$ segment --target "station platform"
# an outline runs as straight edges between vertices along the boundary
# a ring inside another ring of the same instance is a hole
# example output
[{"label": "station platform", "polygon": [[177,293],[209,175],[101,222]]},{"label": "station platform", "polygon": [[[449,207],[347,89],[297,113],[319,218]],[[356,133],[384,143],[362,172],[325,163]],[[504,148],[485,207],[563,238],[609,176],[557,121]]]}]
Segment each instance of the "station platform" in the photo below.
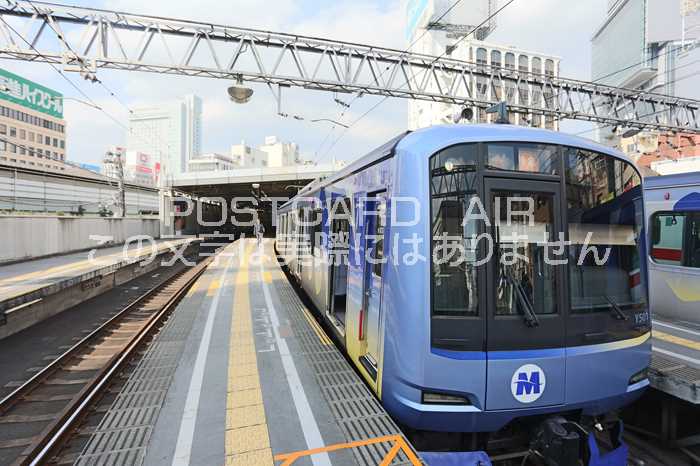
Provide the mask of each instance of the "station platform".
[{"label": "station platform", "polygon": [[652,361],[650,369],[650,377],[651,385],[655,388],[694,404],[700,404],[700,324],[675,320],[661,316],[656,316],[653,321],[652,342],[653,346]]},{"label": "station platform", "polygon": [[224,248],[189,291],[147,350],[74,464],[225,465],[379,465],[420,464],[419,459],[401,432],[296,294],[277,261],[273,239],[266,240],[259,246],[255,240],[241,239]]},{"label": "station platform", "polygon": [[185,238],[156,240],[152,244],[145,240],[142,244],[134,243],[3,265],[0,265],[0,338],[4,338],[69,307],[95,296],[118,284],[122,283],[157,268],[166,257],[186,256],[192,246],[199,243],[199,238]]}]

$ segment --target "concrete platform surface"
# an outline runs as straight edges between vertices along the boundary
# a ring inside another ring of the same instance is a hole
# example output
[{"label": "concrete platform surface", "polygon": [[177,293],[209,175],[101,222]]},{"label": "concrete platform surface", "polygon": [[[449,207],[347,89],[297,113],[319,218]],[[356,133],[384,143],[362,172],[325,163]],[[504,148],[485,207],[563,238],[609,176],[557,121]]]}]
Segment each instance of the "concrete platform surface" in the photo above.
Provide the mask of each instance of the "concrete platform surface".
[{"label": "concrete platform surface", "polygon": [[226,247],[188,293],[149,348],[84,449],[76,464],[217,465],[337,465],[418,464],[418,459],[397,427],[308,310],[302,304],[277,262],[272,240],[265,240],[260,247],[252,240],[242,239]]},{"label": "concrete platform surface", "polygon": [[676,320],[658,315],[652,322],[653,327],[652,332],[653,355],[650,376],[652,386],[667,393],[696,404],[700,403],[700,324],[696,323]]},{"label": "concrete platform surface", "polygon": [[146,240],[140,248],[137,243],[97,249],[93,252],[87,251],[4,265],[0,265],[0,302],[6,301],[16,297],[63,281],[72,279],[91,272],[111,267],[115,268],[123,264],[148,258],[151,254],[164,252],[171,248],[180,248],[186,243],[193,241],[192,237],[181,239],[156,240],[152,246]]}]

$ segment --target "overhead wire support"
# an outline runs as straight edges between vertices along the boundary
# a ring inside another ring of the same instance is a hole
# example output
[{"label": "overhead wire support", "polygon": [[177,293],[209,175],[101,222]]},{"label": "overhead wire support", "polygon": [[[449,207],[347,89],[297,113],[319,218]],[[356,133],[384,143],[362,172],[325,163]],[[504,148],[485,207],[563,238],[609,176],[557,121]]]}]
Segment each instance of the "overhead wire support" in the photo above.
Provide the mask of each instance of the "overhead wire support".
[{"label": "overhead wire support", "polygon": [[[214,24],[39,2],[4,0],[0,5],[0,18],[25,23],[15,30],[27,31],[26,44],[7,28],[0,36],[0,58],[50,62],[63,67],[88,63],[96,70],[103,68],[228,79],[241,76],[245,81],[335,92],[366,94],[441,102],[486,109],[497,102],[476,92],[475,79],[484,80],[487,86],[502,86],[505,81],[521,84],[539,95],[558,95],[556,101],[546,99],[508,106],[511,111],[607,124],[634,125],[665,131],[700,133],[700,101],[552,76],[474,64],[443,56],[439,57],[393,49],[339,41]],[[51,40],[51,23],[63,31],[62,40]],[[658,111],[652,118],[643,116]],[[66,43],[74,52],[67,52]]]}]

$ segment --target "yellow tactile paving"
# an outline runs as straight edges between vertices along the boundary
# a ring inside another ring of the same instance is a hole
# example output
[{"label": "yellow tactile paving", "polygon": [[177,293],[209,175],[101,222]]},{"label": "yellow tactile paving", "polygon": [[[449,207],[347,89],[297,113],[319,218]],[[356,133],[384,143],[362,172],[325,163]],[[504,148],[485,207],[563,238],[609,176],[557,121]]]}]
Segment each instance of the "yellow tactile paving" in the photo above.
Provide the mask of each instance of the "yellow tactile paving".
[{"label": "yellow tactile paving", "polygon": [[652,337],[682,346],[695,350],[700,351],[700,342],[695,341],[680,337],[656,330],[653,330]]},{"label": "yellow tactile paving", "polygon": [[248,285],[249,281],[248,268],[248,257],[252,247],[252,243],[242,255],[234,292],[233,315],[230,336],[225,444],[226,466],[273,466],[273,461],[261,390],[250,305]]},{"label": "yellow tactile paving", "polygon": [[265,418],[264,407],[261,403],[260,404],[252,405],[234,408],[230,410],[227,416],[227,429],[235,429],[245,427],[260,425],[264,425],[266,420]]},{"label": "yellow tactile paving", "polygon": [[226,449],[227,455],[243,453],[251,451],[264,449],[270,447],[268,431],[266,423],[257,425],[227,430],[225,434]]},{"label": "yellow tactile paving", "polygon": [[246,390],[241,390],[234,392],[229,392],[227,396],[227,409],[232,410],[235,408],[253,405],[262,405],[263,401],[261,391],[257,389],[248,389]]},{"label": "yellow tactile paving", "polygon": [[270,447],[265,449],[259,450],[244,453],[232,456],[227,456],[226,461],[226,466],[254,466],[269,465],[273,464],[272,453]]}]

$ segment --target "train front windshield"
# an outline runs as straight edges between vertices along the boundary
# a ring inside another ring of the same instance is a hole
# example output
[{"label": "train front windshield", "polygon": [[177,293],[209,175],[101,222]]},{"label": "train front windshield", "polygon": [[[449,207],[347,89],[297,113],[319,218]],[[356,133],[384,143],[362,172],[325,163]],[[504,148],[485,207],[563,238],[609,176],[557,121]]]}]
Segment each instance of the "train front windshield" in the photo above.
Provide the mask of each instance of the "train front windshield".
[{"label": "train front windshield", "polygon": [[[612,156],[575,148],[541,144],[515,143],[467,144],[451,147],[431,156],[431,224],[432,246],[431,291],[432,345],[448,349],[478,350],[484,347],[495,349],[516,349],[539,345],[561,346],[590,344],[593,334],[597,343],[636,336],[646,331],[648,324],[646,281],[644,271],[643,201],[640,175],[631,164]],[[519,331],[523,325],[538,329],[536,337],[513,343],[507,336]],[[484,327],[474,324],[483,317],[489,323]]]}]

